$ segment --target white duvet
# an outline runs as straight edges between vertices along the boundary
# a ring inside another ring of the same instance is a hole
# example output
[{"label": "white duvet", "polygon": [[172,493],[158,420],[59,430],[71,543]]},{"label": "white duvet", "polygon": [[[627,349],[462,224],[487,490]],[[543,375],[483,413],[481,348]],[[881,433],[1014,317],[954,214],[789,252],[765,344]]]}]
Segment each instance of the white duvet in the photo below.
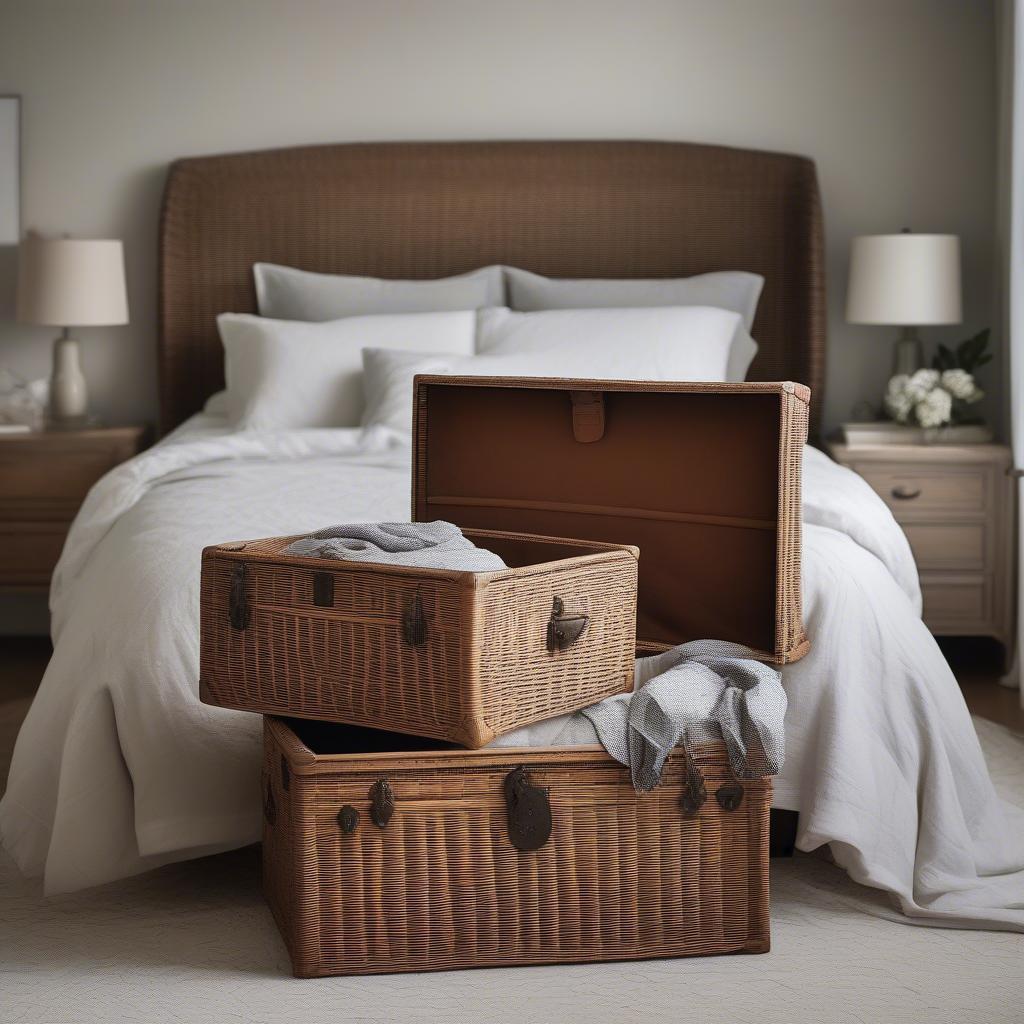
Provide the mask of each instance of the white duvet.
[{"label": "white duvet", "polygon": [[[386,432],[306,431],[266,435],[230,433],[199,417],[192,426],[109,474],[92,490],[72,529],[51,590],[55,653],[20,734],[0,815],[3,841],[24,872],[43,876],[47,893],[65,892],[127,876],[156,865],[251,843],[260,837],[260,717],[205,706],[198,701],[198,597],[201,547],[226,540],[307,531],[335,521],[408,518],[408,449]],[[806,851],[829,843],[835,858],[857,881],[889,891],[903,914],[922,923],[1024,929],[1024,814],[997,800],[960,689],[920,617],[920,594],[909,546],[887,509],[861,479],[808,448],[804,473],[804,609],[813,650],[782,673],[789,700],[786,765],[775,786],[774,806],[800,811],[799,846]]]}]

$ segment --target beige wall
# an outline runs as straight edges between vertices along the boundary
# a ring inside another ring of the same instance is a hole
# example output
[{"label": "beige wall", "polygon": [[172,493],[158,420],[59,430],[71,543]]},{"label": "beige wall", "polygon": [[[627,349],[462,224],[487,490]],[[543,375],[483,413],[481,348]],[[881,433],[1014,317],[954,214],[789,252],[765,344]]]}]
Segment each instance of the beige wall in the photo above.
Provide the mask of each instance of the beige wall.
[{"label": "beige wall", "polygon": [[[847,326],[841,321],[849,236],[900,229],[957,232],[965,240],[967,324],[928,332],[930,337],[956,339],[970,329],[994,322],[991,281],[994,226],[994,33],[992,4],[983,0],[548,0],[334,0],[0,0],[0,91],[24,96],[24,228],[125,239],[133,324],[128,328],[82,330],[94,408],[110,420],[152,419],[155,414],[155,272],[157,212],[166,165],[178,156],[316,142],[378,139],[639,137],[703,141],[804,153],[817,160],[825,204],[831,315],[827,420],[838,423],[858,398],[877,396],[886,375],[889,331]],[[49,332],[10,324],[14,259],[0,250],[0,363],[30,376],[47,373]]]}]

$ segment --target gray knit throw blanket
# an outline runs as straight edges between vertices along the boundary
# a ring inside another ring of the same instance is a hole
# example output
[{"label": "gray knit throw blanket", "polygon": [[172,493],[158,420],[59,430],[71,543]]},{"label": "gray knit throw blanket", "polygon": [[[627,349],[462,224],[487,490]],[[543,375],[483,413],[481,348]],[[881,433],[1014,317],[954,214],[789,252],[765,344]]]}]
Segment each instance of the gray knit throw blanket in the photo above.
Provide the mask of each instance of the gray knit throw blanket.
[{"label": "gray knit throw blanket", "polygon": [[616,760],[629,767],[635,790],[648,792],[659,784],[665,760],[679,742],[689,747],[721,739],[726,747],[734,775],[747,778],[778,774],[784,760],[784,719],[787,701],[777,670],[756,660],[746,647],[721,641],[703,640],[685,644],[658,656],[638,660],[634,693],[613,696],[581,711],[595,729],[603,746]]},{"label": "gray knit throw blanket", "polygon": [[777,670],[754,659],[751,651],[740,645],[712,640],[693,641],[656,656],[636,660],[634,693],[613,696],[580,711],[534,723],[497,737],[488,747],[576,747],[600,742],[617,761],[630,768],[633,785],[639,792],[650,790],[658,784],[666,758],[678,743],[690,748],[705,742],[724,741],[734,775],[742,779],[777,774],[784,762],[784,718],[787,701]]},{"label": "gray knit throw blanket", "polygon": [[457,526],[443,521],[420,523],[357,523],[329,527],[293,542],[281,553],[292,555],[472,572],[486,572],[507,568],[503,560],[494,553],[478,547],[465,537]]}]

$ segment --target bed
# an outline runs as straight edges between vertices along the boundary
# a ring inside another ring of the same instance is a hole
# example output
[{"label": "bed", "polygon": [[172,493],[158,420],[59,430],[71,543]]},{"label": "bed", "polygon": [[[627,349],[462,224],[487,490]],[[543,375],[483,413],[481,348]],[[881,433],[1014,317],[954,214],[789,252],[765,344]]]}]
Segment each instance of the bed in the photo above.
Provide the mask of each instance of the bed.
[{"label": "bed", "polygon": [[[156,865],[249,844],[259,837],[260,724],[257,717],[205,706],[198,701],[198,584],[201,547],[230,539],[302,532],[330,521],[408,517],[408,446],[387,431],[327,430],[236,432],[203,405],[223,385],[223,359],[214,321],[219,312],[255,310],[251,265],[260,260],[327,272],[428,279],[500,262],[562,277],[675,277],[726,268],[758,272],[766,278],[753,332],[760,346],[751,379],[798,379],[812,386],[812,433],[820,426],[825,347],[821,216],[814,165],[800,157],[679,143],[531,142],[338,145],[184,160],[170,169],[160,232],[160,445],[109,474],[91,493],[70,533],[51,591],[55,653],[19,738],[0,818],[3,841],[24,872],[43,876],[46,892],[65,892],[131,875]],[[786,765],[775,785],[775,807],[801,813],[797,844],[806,851],[826,845],[855,880],[890,892],[904,919],[933,924],[1024,929],[1024,816],[996,799],[959,687],[921,619],[917,574],[905,539],[884,505],[860,479],[809,447],[804,472],[804,606],[813,651],[782,674],[789,698]]]}]

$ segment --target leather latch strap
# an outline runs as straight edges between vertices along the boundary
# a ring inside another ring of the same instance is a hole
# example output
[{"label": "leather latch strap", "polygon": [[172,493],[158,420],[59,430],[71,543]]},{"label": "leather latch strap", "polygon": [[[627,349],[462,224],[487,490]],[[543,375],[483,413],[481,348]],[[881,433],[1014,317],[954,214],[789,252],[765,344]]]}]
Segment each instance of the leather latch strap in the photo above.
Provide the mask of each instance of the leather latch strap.
[{"label": "leather latch strap", "polygon": [[602,439],[605,429],[605,418],[604,395],[601,391],[569,391],[572,404],[573,428],[575,440],[581,443],[592,443]]}]

